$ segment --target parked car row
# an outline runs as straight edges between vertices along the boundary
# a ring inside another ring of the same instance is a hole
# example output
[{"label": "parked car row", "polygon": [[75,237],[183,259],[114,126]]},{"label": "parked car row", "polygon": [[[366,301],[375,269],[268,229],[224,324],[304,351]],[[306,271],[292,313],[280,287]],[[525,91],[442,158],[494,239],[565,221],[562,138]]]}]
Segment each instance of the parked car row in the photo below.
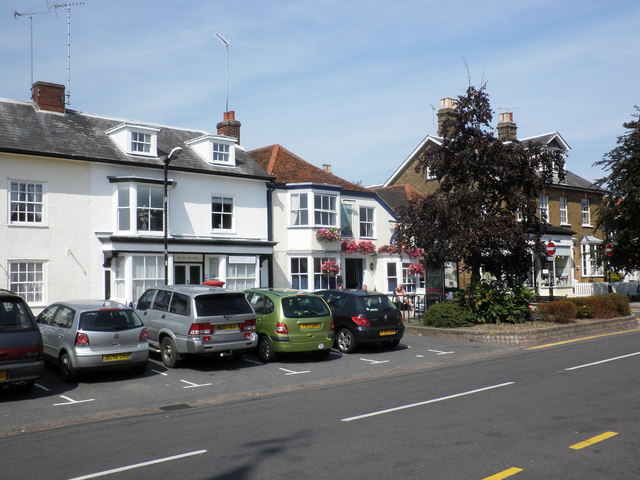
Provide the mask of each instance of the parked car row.
[{"label": "parked car row", "polygon": [[312,352],[317,358],[326,358],[334,344],[343,353],[353,352],[359,344],[375,342],[391,347],[397,346],[404,333],[402,314],[385,294],[353,290],[326,290],[314,293],[284,289],[250,289],[243,293],[207,286],[176,285],[152,287],[145,291],[136,303],[129,306],[109,301],[89,301],[57,302],[44,309],[35,319],[26,303],[19,296],[6,291],[0,291],[0,385],[12,384],[24,389],[30,388],[43,373],[43,359],[57,365],[62,379],[68,382],[74,382],[80,372],[107,369],[128,369],[142,375],[146,370],[150,351],[158,352],[165,366],[171,368],[179,366],[186,356],[219,354],[236,357],[252,349],[265,362],[273,361],[280,352]]}]

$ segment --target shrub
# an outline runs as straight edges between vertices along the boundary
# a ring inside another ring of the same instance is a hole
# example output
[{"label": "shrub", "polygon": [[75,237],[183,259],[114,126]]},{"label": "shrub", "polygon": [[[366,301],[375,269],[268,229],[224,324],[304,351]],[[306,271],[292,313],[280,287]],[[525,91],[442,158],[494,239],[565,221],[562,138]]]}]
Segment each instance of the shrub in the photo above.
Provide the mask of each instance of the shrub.
[{"label": "shrub", "polygon": [[474,316],[469,310],[457,303],[450,301],[443,301],[435,304],[428,308],[424,315],[424,325],[440,328],[452,328],[470,326],[474,325]]},{"label": "shrub", "polygon": [[526,287],[520,287],[509,289],[494,281],[482,281],[471,285],[464,291],[457,294],[456,299],[474,315],[476,323],[523,323],[531,319],[531,311],[529,306],[535,295]]},{"label": "shrub", "polygon": [[574,302],[566,300],[561,300],[541,304],[538,306],[538,310],[543,316],[545,320],[558,323],[567,323],[572,319],[576,318],[576,314],[578,310],[578,306]]}]

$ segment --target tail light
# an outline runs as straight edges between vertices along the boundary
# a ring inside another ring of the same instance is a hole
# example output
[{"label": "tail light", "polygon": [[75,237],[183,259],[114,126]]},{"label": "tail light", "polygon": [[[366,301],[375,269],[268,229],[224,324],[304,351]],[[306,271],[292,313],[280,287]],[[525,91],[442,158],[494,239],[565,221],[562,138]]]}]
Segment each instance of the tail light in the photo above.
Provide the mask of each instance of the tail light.
[{"label": "tail light", "polygon": [[353,322],[360,326],[370,326],[370,320],[362,316],[352,316],[351,318]]},{"label": "tail light", "polygon": [[32,358],[34,357],[38,359],[42,358],[42,344],[37,346],[25,347],[20,348],[2,349],[0,351],[0,359],[5,360],[14,360],[26,358]]},{"label": "tail light", "polygon": [[330,331],[334,331],[334,325],[335,327],[334,321],[332,318],[330,325]]},{"label": "tail light", "polygon": [[277,322],[275,328],[275,333],[280,334],[288,334],[288,329],[286,324],[285,323]]},{"label": "tail light", "polygon": [[213,332],[213,328],[210,323],[193,323],[190,327],[188,335],[211,335]]},{"label": "tail light", "polygon": [[251,335],[251,331],[252,332],[256,330],[256,319],[249,319],[240,324],[240,331],[244,333],[244,337],[248,339]]},{"label": "tail light", "polygon": [[147,328],[143,328],[140,332],[140,333],[139,341],[146,342],[148,338],[148,332]]},{"label": "tail light", "polygon": [[76,335],[75,340],[75,345],[78,346],[87,346],[90,344],[88,335],[84,333],[80,332],[79,331]]}]

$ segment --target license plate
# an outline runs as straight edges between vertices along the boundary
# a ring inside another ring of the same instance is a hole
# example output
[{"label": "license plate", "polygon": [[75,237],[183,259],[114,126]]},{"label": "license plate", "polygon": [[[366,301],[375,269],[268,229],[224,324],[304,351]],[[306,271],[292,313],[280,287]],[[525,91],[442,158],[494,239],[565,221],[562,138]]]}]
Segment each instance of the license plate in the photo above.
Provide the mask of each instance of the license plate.
[{"label": "license plate", "polygon": [[237,328],[237,324],[222,324],[220,325],[216,325],[215,328],[217,330],[227,331],[232,330],[236,330]]},{"label": "license plate", "polygon": [[383,330],[379,332],[380,337],[381,336],[392,335],[396,334],[396,331],[394,330]]},{"label": "license plate", "polygon": [[8,371],[4,370],[0,370],[0,381],[7,381],[8,379]]},{"label": "license plate", "polygon": [[131,353],[125,353],[121,354],[111,354],[103,355],[103,362],[109,362],[127,360],[131,359]]},{"label": "license plate", "polygon": [[321,325],[320,323],[304,323],[299,325],[301,330],[310,329],[318,329],[322,326]]}]

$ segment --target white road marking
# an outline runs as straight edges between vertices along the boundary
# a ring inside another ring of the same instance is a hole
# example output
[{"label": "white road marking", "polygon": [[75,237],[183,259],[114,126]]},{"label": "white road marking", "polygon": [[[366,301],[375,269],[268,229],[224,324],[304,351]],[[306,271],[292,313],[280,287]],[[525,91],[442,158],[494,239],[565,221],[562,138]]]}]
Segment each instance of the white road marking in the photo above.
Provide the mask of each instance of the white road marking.
[{"label": "white road marking", "polygon": [[200,450],[159,459],[122,467],[78,477],[69,480],[86,480],[99,477],[134,469],[156,464],[175,460],[191,456],[200,455],[206,453],[208,450]]},{"label": "white road marking", "polygon": [[581,365],[573,367],[567,368],[564,370],[569,371],[587,367],[596,365],[613,361],[638,355],[640,355],[640,352],[636,352],[634,353],[620,356],[603,360],[586,364]]},{"label": "white road marking", "polygon": [[43,390],[50,392],[52,390],[40,384],[36,383],[35,386]]},{"label": "white road marking", "polygon": [[452,351],[450,352],[445,352],[436,350],[432,350],[430,349],[427,351],[435,353],[438,355],[442,355],[451,354],[456,353]]},{"label": "white road marking", "polygon": [[283,368],[279,368],[279,370],[286,372],[287,372],[286,375],[294,375],[299,374],[310,373],[310,371],[298,371],[288,370]]},{"label": "white road marking", "polygon": [[424,355],[418,354],[417,356],[416,354],[416,358],[424,358]]},{"label": "white road marking", "polygon": [[161,371],[153,369],[150,370],[153,372],[161,375],[168,376],[168,373]]},{"label": "white road marking", "polygon": [[382,361],[374,360],[370,359],[360,358],[360,360],[368,362],[370,362],[371,365],[384,363],[388,363],[390,361],[388,360],[380,360]]},{"label": "white road marking", "polygon": [[262,362],[247,358],[245,358],[244,361],[255,364],[261,365],[265,364]]},{"label": "white road marking", "polygon": [[370,417],[398,411],[415,407],[443,401],[455,398],[469,395],[514,384],[516,382],[507,382],[504,383],[482,388],[460,393],[438,398],[416,403],[401,406],[379,411],[341,419],[341,421],[346,422],[363,419]]},{"label": "white road marking", "polygon": [[88,402],[95,401],[95,399],[75,400],[63,395],[58,395],[65,400],[67,400],[67,402],[54,404],[54,406],[68,405]]},{"label": "white road marking", "polygon": [[204,386],[208,386],[212,385],[212,383],[198,384],[192,382],[186,381],[188,380],[181,379],[180,381],[188,384],[188,386],[183,387],[184,389],[189,388],[195,388]]}]

